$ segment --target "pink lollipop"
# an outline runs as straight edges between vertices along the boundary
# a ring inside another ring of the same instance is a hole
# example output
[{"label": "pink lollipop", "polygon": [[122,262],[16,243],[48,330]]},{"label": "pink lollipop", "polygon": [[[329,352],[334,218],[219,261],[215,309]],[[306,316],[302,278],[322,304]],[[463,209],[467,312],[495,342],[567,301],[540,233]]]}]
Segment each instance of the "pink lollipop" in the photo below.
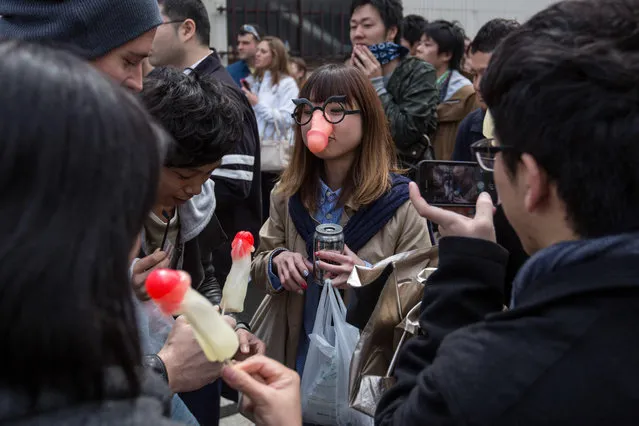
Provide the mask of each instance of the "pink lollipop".
[{"label": "pink lollipop", "polygon": [[187,275],[174,270],[166,269],[161,269],[150,272],[145,284],[147,292],[165,314],[169,315],[173,315],[178,311],[187,291],[190,287],[190,280]]}]

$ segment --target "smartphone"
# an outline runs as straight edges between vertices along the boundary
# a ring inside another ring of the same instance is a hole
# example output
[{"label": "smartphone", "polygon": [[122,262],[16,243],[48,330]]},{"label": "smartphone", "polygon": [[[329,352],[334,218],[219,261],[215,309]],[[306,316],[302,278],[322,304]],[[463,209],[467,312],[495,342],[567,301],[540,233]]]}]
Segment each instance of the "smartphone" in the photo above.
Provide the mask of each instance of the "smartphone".
[{"label": "smartphone", "polygon": [[442,207],[474,207],[480,193],[488,192],[491,196],[495,205],[498,199],[492,172],[485,171],[475,162],[433,161],[426,160],[418,163],[417,183],[424,198],[429,204]]},{"label": "smartphone", "polygon": [[241,79],[240,82],[242,86],[243,87],[250,91],[251,90],[251,86],[250,85],[246,79]]}]

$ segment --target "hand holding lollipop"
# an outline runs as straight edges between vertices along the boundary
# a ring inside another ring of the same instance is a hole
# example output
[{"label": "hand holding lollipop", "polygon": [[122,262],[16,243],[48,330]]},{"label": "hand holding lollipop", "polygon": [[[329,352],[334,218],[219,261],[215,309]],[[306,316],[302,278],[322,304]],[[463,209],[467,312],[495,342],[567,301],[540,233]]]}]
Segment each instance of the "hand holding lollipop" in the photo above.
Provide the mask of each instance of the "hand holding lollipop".
[{"label": "hand holding lollipop", "polygon": [[254,239],[251,233],[246,231],[238,232],[232,243],[232,267],[228,275],[224,286],[222,302],[221,301],[222,312],[235,312],[233,313],[243,312],[245,299],[248,285],[251,263],[251,255],[254,251]]},{"label": "hand holding lollipop", "polygon": [[217,308],[213,306],[210,302],[191,287],[191,277],[185,272],[166,269],[160,269],[152,272],[146,280],[146,289],[148,294],[166,315],[184,315],[193,329],[197,340],[206,356],[212,362],[223,362],[232,358],[237,352],[239,345],[236,333],[222,317]]}]

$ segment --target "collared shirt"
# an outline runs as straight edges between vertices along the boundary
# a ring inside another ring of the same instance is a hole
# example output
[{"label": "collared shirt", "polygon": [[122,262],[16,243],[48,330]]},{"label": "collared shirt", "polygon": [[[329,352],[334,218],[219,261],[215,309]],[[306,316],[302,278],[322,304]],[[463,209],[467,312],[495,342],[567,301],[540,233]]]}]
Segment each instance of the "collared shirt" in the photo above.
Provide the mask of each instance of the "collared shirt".
[{"label": "collared shirt", "polygon": [[211,55],[211,52],[209,52],[209,53],[196,62],[192,65],[184,70],[184,74],[189,75],[192,73],[195,68],[209,56]]},{"label": "collared shirt", "polygon": [[315,215],[315,220],[321,224],[331,223],[332,224],[339,224],[342,215],[344,210],[343,206],[339,208],[337,204],[342,191],[340,188],[335,191],[331,190],[320,178],[320,188],[318,196],[318,209]]},{"label": "collared shirt", "polygon": [[[303,326],[300,338],[296,363],[296,370],[301,376],[303,372],[309,345],[308,335],[312,333],[318,306],[319,297],[321,292],[321,287],[313,282],[313,275],[311,270],[307,278],[308,288],[305,297],[305,302],[303,318]],[[318,205],[314,218],[320,224],[339,224],[345,207],[337,205],[342,191],[338,189],[334,191],[320,179],[320,186],[317,197]],[[268,273],[271,284],[275,290],[279,290],[282,286],[278,276],[272,270],[272,256],[269,262]],[[273,255],[283,250],[274,251]],[[371,266],[367,261],[366,266]]]},{"label": "collared shirt", "polygon": [[[339,223],[344,210],[344,208],[338,206],[338,202],[341,192],[341,188],[335,191],[331,190],[320,178],[320,188],[317,196],[318,206],[317,211],[314,217],[319,224],[327,224],[325,223],[335,224]],[[272,263],[270,261],[268,271],[270,281],[272,286],[275,290],[279,290],[282,286],[278,276],[273,272]],[[310,275],[308,279],[312,278]]]}]

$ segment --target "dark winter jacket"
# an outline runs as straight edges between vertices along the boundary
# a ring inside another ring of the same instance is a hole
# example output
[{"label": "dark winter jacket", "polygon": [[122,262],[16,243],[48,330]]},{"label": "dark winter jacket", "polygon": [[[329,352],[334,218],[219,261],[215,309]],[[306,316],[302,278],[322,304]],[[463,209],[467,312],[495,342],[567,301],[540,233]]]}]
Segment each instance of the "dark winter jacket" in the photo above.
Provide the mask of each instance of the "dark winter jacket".
[{"label": "dark winter jacket", "polygon": [[437,107],[439,103],[439,96],[436,84],[436,72],[432,65],[420,59],[413,57],[405,57],[400,63],[390,77],[384,91],[378,92],[388,119],[392,135],[402,162],[414,165],[423,158],[426,145],[424,135],[432,138],[437,128]]},{"label": "dark winter jacket", "polygon": [[216,53],[213,53],[195,67],[197,74],[211,76],[228,86],[229,93],[243,109],[244,114],[243,137],[234,147],[231,153],[223,157],[221,166],[214,171],[212,178],[215,183],[215,193],[217,204],[215,213],[228,237],[228,241],[213,252],[213,261],[218,281],[223,285],[231,266],[230,244],[236,233],[243,230],[251,232],[255,239],[255,248],[259,245],[259,231],[261,227],[262,212],[259,134],[254,113],[252,108],[246,97],[235,84],[229,73],[222,65]]},{"label": "dark winter jacket", "polygon": [[483,109],[479,108],[469,114],[460,124],[456,138],[452,159],[454,161],[478,161],[472,155],[470,146],[474,143],[485,138],[483,134],[483,124],[486,113]]},{"label": "dark winter jacket", "polygon": [[424,296],[420,324],[425,333],[408,342],[400,355],[395,372],[398,381],[395,387],[385,394],[378,407],[376,421],[377,425],[486,425],[497,426],[636,425],[639,418],[639,392],[637,387],[639,348],[636,325],[639,321],[639,255],[622,254],[592,258],[553,269],[536,277],[517,296],[517,308],[503,312],[503,283],[507,253],[498,245],[479,240],[459,238],[445,238],[441,241],[439,270],[430,278]]},{"label": "dark winter jacket", "polygon": [[[208,180],[202,187],[202,192],[192,198],[185,204],[177,208],[180,226],[179,236],[180,242],[179,247],[182,251],[182,260],[180,269],[189,273],[192,280],[192,286],[214,304],[219,304],[222,294],[220,285],[216,277],[211,252],[223,244],[228,239],[214,213],[215,209],[214,183]],[[146,238],[142,238],[143,243],[138,257],[142,258],[149,255],[144,242]]]},{"label": "dark winter jacket", "polygon": [[76,402],[58,393],[50,393],[43,395],[33,407],[25,395],[8,389],[0,389],[0,424],[7,426],[46,426],[50,425],[65,426],[178,426],[169,417],[171,395],[166,385],[159,376],[147,375],[142,379],[142,393],[134,398],[125,396],[128,390],[124,375],[113,369],[107,378],[107,392],[102,401]]}]

